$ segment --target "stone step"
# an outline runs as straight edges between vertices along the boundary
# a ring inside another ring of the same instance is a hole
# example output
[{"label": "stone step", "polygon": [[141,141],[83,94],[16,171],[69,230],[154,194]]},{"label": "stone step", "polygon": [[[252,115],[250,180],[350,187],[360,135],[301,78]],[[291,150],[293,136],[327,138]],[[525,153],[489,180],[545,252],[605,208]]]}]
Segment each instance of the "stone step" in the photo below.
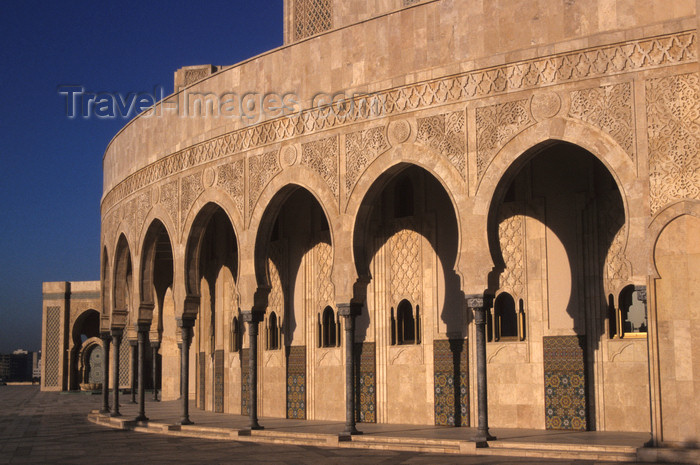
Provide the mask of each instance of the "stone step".
[{"label": "stone step", "polygon": [[506,448],[550,450],[566,450],[586,452],[587,451],[598,452],[602,451],[616,453],[636,453],[636,448],[631,446],[613,445],[589,444],[557,443],[526,442],[502,440],[497,440],[488,442],[488,447],[493,449]]},{"label": "stone step", "polygon": [[571,460],[589,460],[619,462],[637,462],[636,450],[632,448],[632,451],[624,451],[606,450],[604,445],[598,450],[589,449],[583,450],[578,448],[554,447],[549,443],[540,448],[535,447],[542,444],[527,444],[527,447],[493,447],[489,442],[489,447],[477,449],[477,455],[509,456],[510,457],[532,457]]}]

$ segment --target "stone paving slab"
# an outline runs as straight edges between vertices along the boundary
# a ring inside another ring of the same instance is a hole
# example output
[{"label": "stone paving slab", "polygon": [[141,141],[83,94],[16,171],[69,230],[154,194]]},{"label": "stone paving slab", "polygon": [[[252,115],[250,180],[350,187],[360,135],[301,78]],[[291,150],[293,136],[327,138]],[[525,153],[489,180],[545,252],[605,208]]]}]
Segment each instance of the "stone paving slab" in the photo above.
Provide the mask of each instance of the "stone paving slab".
[{"label": "stone paving slab", "polygon": [[[493,464],[572,463],[571,460],[560,461],[537,458],[486,456],[457,456],[404,451],[317,447],[292,445],[277,445],[233,440],[221,441],[187,437],[177,437],[104,428],[87,421],[87,414],[101,405],[100,396],[40,392],[37,386],[1,386],[0,391],[0,465],[20,463],[90,464],[159,463],[246,463],[291,464],[307,463],[322,464],[450,464],[454,463],[477,464]],[[335,422],[312,422],[272,419],[263,419],[263,424],[269,429],[305,431],[337,431],[343,424]],[[247,419],[238,415],[216,414],[196,410],[191,411],[193,420],[202,426],[244,427]],[[392,425],[361,425],[371,434],[416,434],[432,430],[434,435],[443,430],[455,434],[464,434],[465,430],[457,428],[404,427]],[[171,421],[177,419],[177,402],[148,402],[146,414],[150,417]],[[127,419],[136,415],[136,406],[127,403],[129,397],[124,396],[121,409]],[[531,433],[521,432],[519,437],[523,440]],[[577,461],[577,463],[611,463],[592,461]]]}]

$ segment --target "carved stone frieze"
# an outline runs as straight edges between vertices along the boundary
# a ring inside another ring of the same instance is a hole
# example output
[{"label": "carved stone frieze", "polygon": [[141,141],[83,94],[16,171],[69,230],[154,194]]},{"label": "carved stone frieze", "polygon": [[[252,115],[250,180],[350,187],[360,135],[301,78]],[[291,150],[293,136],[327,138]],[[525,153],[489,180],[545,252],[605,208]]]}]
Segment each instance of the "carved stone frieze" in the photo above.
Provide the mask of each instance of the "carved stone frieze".
[{"label": "carved stone frieze", "polygon": [[700,199],[700,123],[700,86],[698,74],[684,74],[650,80],[646,82],[646,106],[647,110],[651,211],[653,215],[668,204],[681,199]]},{"label": "carved stone frieze", "polygon": [[632,94],[631,83],[627,82],[614,85],[571,91],[571,104],[569,116],[583,121],[599,128],[606,132],[619,144],[633,160],[635,156],[634,149],[634,135]]},{"label": "carved stone frieze", "polygon": [[204,190],[202,176],[202,172],[199,172],[183,177],[181,181],[180,210],[182,220],[183,225],[187,214],[197,198]]},{"label": "carved stone frieze", "polygon": [[463,179],[466,179],[466,120],[464,111],[459,111],[418,119],[418,126],[417,141],[433,149],[448,159],[453,166],[458,170]]},{"label": "carved stone frieze", "polygon": [[241,216],[244,214],[244,183],[245,161],[241,159],[234,162],[225,164],[218,167],[217,172],[217,186],[227,192],[233,200]]},{"label": "carved stone frieze", "polygon": [[525,99],[482,107],[476,109],[477,153],[477,176],[480,180],[489,164],[498,151],[515,135],[535,122],[529,113],[529,100]]},{"label": "carved stone frieze", "polygon": [[[696,31],[687,31],[643,40],[638,40],[515,62],[492,68],[469,71],[461,74],[399,87],[379,92],[357,96],[349,107],[351,111],[341,115],[324,109],[312,108],[291,116],[286,116],[237,130],[164,157],[130,175],[107,193],[102,204],[103,214],[132,193],[167,176],[210,161],[265,145],[335,127],[365,121],[370,117],[382,117],[439,105],[461,102],[514,91],[574,81],[606,75],[613,75],[697,61]],[[367,108],[375,109],[368,113]]]},{"label": "carved stone frieze", "polygon": [[327,138],[302,144],[302,151],[301,164],[310,168],[321,176],[327,184],[337,199],[339,193],[338,170],[338,154],[339,145],[337,136]]},{"label": "carved stone frieze", "polygon": [[152,207],[152,196],[150,192],[146,191],[141,193],[133,198],[126,204],[125,211],[125,217],[124,219],[128,226],[129,230],[137,233],[142,229],[145,218]]},{"label": "carved stone frieze", "polygon": [[359,177],[367,166],[379,155],[389,149],[390,146],[385,135],[385,127],[382,126],[351,133],[346,136],[346,169],[345,184],[348,194],[352,191]]},{"label": "carved stone frieze", "polygon": [[265,187],[273,177],[282,171],[278,158],[278,151],[272,151],[255,156],[249,157],[249,215],[252,214],[253,208],[257,202],[260,195]]}]

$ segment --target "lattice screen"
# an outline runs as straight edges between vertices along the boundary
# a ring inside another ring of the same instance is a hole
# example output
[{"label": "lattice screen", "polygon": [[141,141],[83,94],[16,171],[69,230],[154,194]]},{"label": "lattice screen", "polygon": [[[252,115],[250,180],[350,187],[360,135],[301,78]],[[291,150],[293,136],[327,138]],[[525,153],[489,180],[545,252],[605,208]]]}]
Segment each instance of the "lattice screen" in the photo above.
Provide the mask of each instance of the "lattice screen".
[{"label": "lattice screen", "polygon": [[130,345],[126,339],[122,339],[120,346],[119,355],[119,383],[120,387],[130,387],[131,384],[130,381],[131,353]]},{"label": "lattice screen", "polygon": [[332,29],[332,9],[331,0],[295,0],[294,5],[294,41],[298,40]]},{"label": "lattice screen", "polygon": [[44,357],[45,370],[44,371],[44,385],[47,387],[59,387],[59,376],[60,338],[61,334],[60,321],[61,307],[47,307],[46,336],[46,345]]}]

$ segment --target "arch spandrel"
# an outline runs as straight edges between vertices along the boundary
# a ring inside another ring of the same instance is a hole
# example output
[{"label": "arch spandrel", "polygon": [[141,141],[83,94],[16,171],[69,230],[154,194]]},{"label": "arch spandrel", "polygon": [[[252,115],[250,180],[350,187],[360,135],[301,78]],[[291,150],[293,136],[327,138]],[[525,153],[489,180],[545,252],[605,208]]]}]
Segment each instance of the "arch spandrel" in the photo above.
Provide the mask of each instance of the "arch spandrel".
[{"label": "arch spandrel", "polygon": [[[627,250],[635,250],[644,245],[644,234],[629,229],[636,219],[645,217],[642,202],[630,202],[630,193],[642,192],[641,181],[637,178],[635,163],[620,145],[605,132],[590,125],[563,118],[552,118],[529,127],[515,136],[499,150],[487,166],[482,177],[478,181],[475,194],[471,202],[470,229],[479,233],[473,236],[469,254],[470,260],[481,264],[479,274],[469,273],[471,283],[466,286],[475,293],[481,292],[485,289],[494,290],[483,271],[490,272],[495,265],[490,251],[488,231],[489,216],[492,212],[493,201],[497,201],[497,190],[507,176],[515,173],[519,164],[523,164],[551,144],[562,142],[570,143],[586,150],[603,164],[615,181],[621,196],[628,230]],[[644,273],[646,265],[639,262],[636,256],[630,259],[634,273]],[[631,209],[631,205],[636,205],[636,209]]]},{"label": "arch spandrel", "polygon": [[646,251],[649,259],[648,268],[648,273],[653,279],[661,279],[656,263],[655,252],[659,238],[664,230],[675,220],[684,215],[689,215],[695,217],[700,218],[700,201],[690,200],[683,200],[667,206],[656,214],[648,226],[648,235],[649,239]]},{"label": "arch spandrel", "polygon": [[135,251],[135,256],[140,257],[143,252],[143,247],[149,230],[155,221],[159,221],[164,227],[170,240],[172,246],[174,247],[176,243],[175,238],[178,238],[178,231],[166,210],[160,205],[154,205],[149,211],[145,219],[138,232],[138,241],[137,248]]}]

